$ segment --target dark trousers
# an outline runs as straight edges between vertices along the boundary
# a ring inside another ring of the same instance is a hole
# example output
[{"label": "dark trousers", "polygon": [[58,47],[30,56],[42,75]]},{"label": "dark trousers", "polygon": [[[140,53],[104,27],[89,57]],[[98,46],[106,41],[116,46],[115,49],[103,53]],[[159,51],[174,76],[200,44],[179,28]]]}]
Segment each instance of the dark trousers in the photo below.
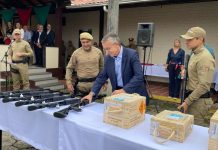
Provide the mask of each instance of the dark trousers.
[{"label": "dark trousers", "polygon": [[39,66],[43,66],[43,48],[39,48],[39,47],[35,45],[34,48],[36,60],[36,65]]},{"label": "dark trousers", "polygon": [[176,68],[176,64],[170,64],[168,65],[169,77],[169,96],[174,97],[175,97],[179,98],[181,83],[181,79],[178,78],[178,77],[180,73],[180,72],[179,68]]}]

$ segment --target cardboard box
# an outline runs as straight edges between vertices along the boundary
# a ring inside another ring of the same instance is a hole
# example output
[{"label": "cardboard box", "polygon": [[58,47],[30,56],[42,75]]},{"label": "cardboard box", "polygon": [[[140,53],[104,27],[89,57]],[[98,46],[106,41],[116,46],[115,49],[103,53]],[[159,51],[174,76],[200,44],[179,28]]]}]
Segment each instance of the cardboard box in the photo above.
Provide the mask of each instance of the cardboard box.
[{"label": "cardboard box", "polygon": [[121,93],[123,94],[112,95],[114,96],[109,96],[104,99],[104,122],[110,124],[121,127],[122,128],[128,128],[132,127],[141,122],[144,120],[146,107],[145,103],[146,101],[146,97],[138,95],[139,94],[131,94]]},{"label": "cardboard box", "polygon": [[209,134],[208,149],[209,150],[218,150],[218,109],[213,115],[210,120]]},{"label": "cardboard box", "polygon": [[[169,140],[172,140],[180,142],[184,142],[188,135],[192,132],[192,128],[194,123],[194,116],[192,115],[184,114],[180,112],[176,111],[171,111],[165,110],[154,116],[152,116],[151,121],[151,125],[150,132],[152,136],[153,134],[154,139],[159,143],[163,143]],[[157,138],[160,137],[164,139]]]}]

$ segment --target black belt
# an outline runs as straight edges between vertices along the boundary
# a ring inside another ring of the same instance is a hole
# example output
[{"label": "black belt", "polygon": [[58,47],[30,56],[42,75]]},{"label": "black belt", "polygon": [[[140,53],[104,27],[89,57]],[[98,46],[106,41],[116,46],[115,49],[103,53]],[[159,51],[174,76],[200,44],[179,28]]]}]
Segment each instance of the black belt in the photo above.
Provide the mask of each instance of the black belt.
[{"label": "black belt", "polygon": [[181,63],[171,62],[168,64],[179,65],[183,65]]},{"label": "black belt", "polygon": [[16,61],[12,60],[12,63],[17,63],[17,64],[21,63],[26,64],[28,62],[25,60]]},{"label": "black belt", "polygon": [[92,78],[80,78],[79,77],[78,82],[92,82],[96,80],[96,77]]},{"label": "black belt", "polygon": [[[210,97],[210,92],[206,92],[206,93],[200,96],[200,98],[210,98],[211,96]],[[193,91],[186,91],[185,94],[186,99]]]}]

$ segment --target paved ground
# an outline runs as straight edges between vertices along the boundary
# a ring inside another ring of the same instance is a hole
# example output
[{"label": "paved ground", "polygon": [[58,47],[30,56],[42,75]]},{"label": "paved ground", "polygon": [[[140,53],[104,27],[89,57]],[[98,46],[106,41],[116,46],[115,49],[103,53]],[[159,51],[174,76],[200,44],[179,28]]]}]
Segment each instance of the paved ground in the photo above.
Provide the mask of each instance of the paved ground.
[{"label": "paved ground", "polygon": [[36,149],[29,145],[21,141],[16,139],[16,138],[5,132],[3,132],[3,139],[2,143],[3,145],[2,149],[5,150],[36,150]]}]

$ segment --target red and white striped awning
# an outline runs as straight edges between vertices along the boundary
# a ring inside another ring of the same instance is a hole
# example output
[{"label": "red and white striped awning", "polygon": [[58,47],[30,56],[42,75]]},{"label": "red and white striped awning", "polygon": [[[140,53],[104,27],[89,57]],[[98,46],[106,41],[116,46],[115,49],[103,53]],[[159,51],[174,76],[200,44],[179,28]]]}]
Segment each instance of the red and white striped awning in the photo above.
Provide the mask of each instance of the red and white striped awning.
[{"label": "red and white striped awning", "polygon": [[[71,6],[68,7],[71,8],[75,8],[88,7],[92,7],[103,6],[108,4],[108,0],[71,0]],[[122,4],[138,3],[145,2],[153,2],[162,1],[166,1],[164,0],[119,0],[119,3]]]},{"label": "red and white striped awning", "polygon": [[71,0],[71,5],[76,5],[74,6],[78,5],[76,6],[84,5],[88,5],[92,4],[93,5],[106,3],[109,1],[107,0]]}]

